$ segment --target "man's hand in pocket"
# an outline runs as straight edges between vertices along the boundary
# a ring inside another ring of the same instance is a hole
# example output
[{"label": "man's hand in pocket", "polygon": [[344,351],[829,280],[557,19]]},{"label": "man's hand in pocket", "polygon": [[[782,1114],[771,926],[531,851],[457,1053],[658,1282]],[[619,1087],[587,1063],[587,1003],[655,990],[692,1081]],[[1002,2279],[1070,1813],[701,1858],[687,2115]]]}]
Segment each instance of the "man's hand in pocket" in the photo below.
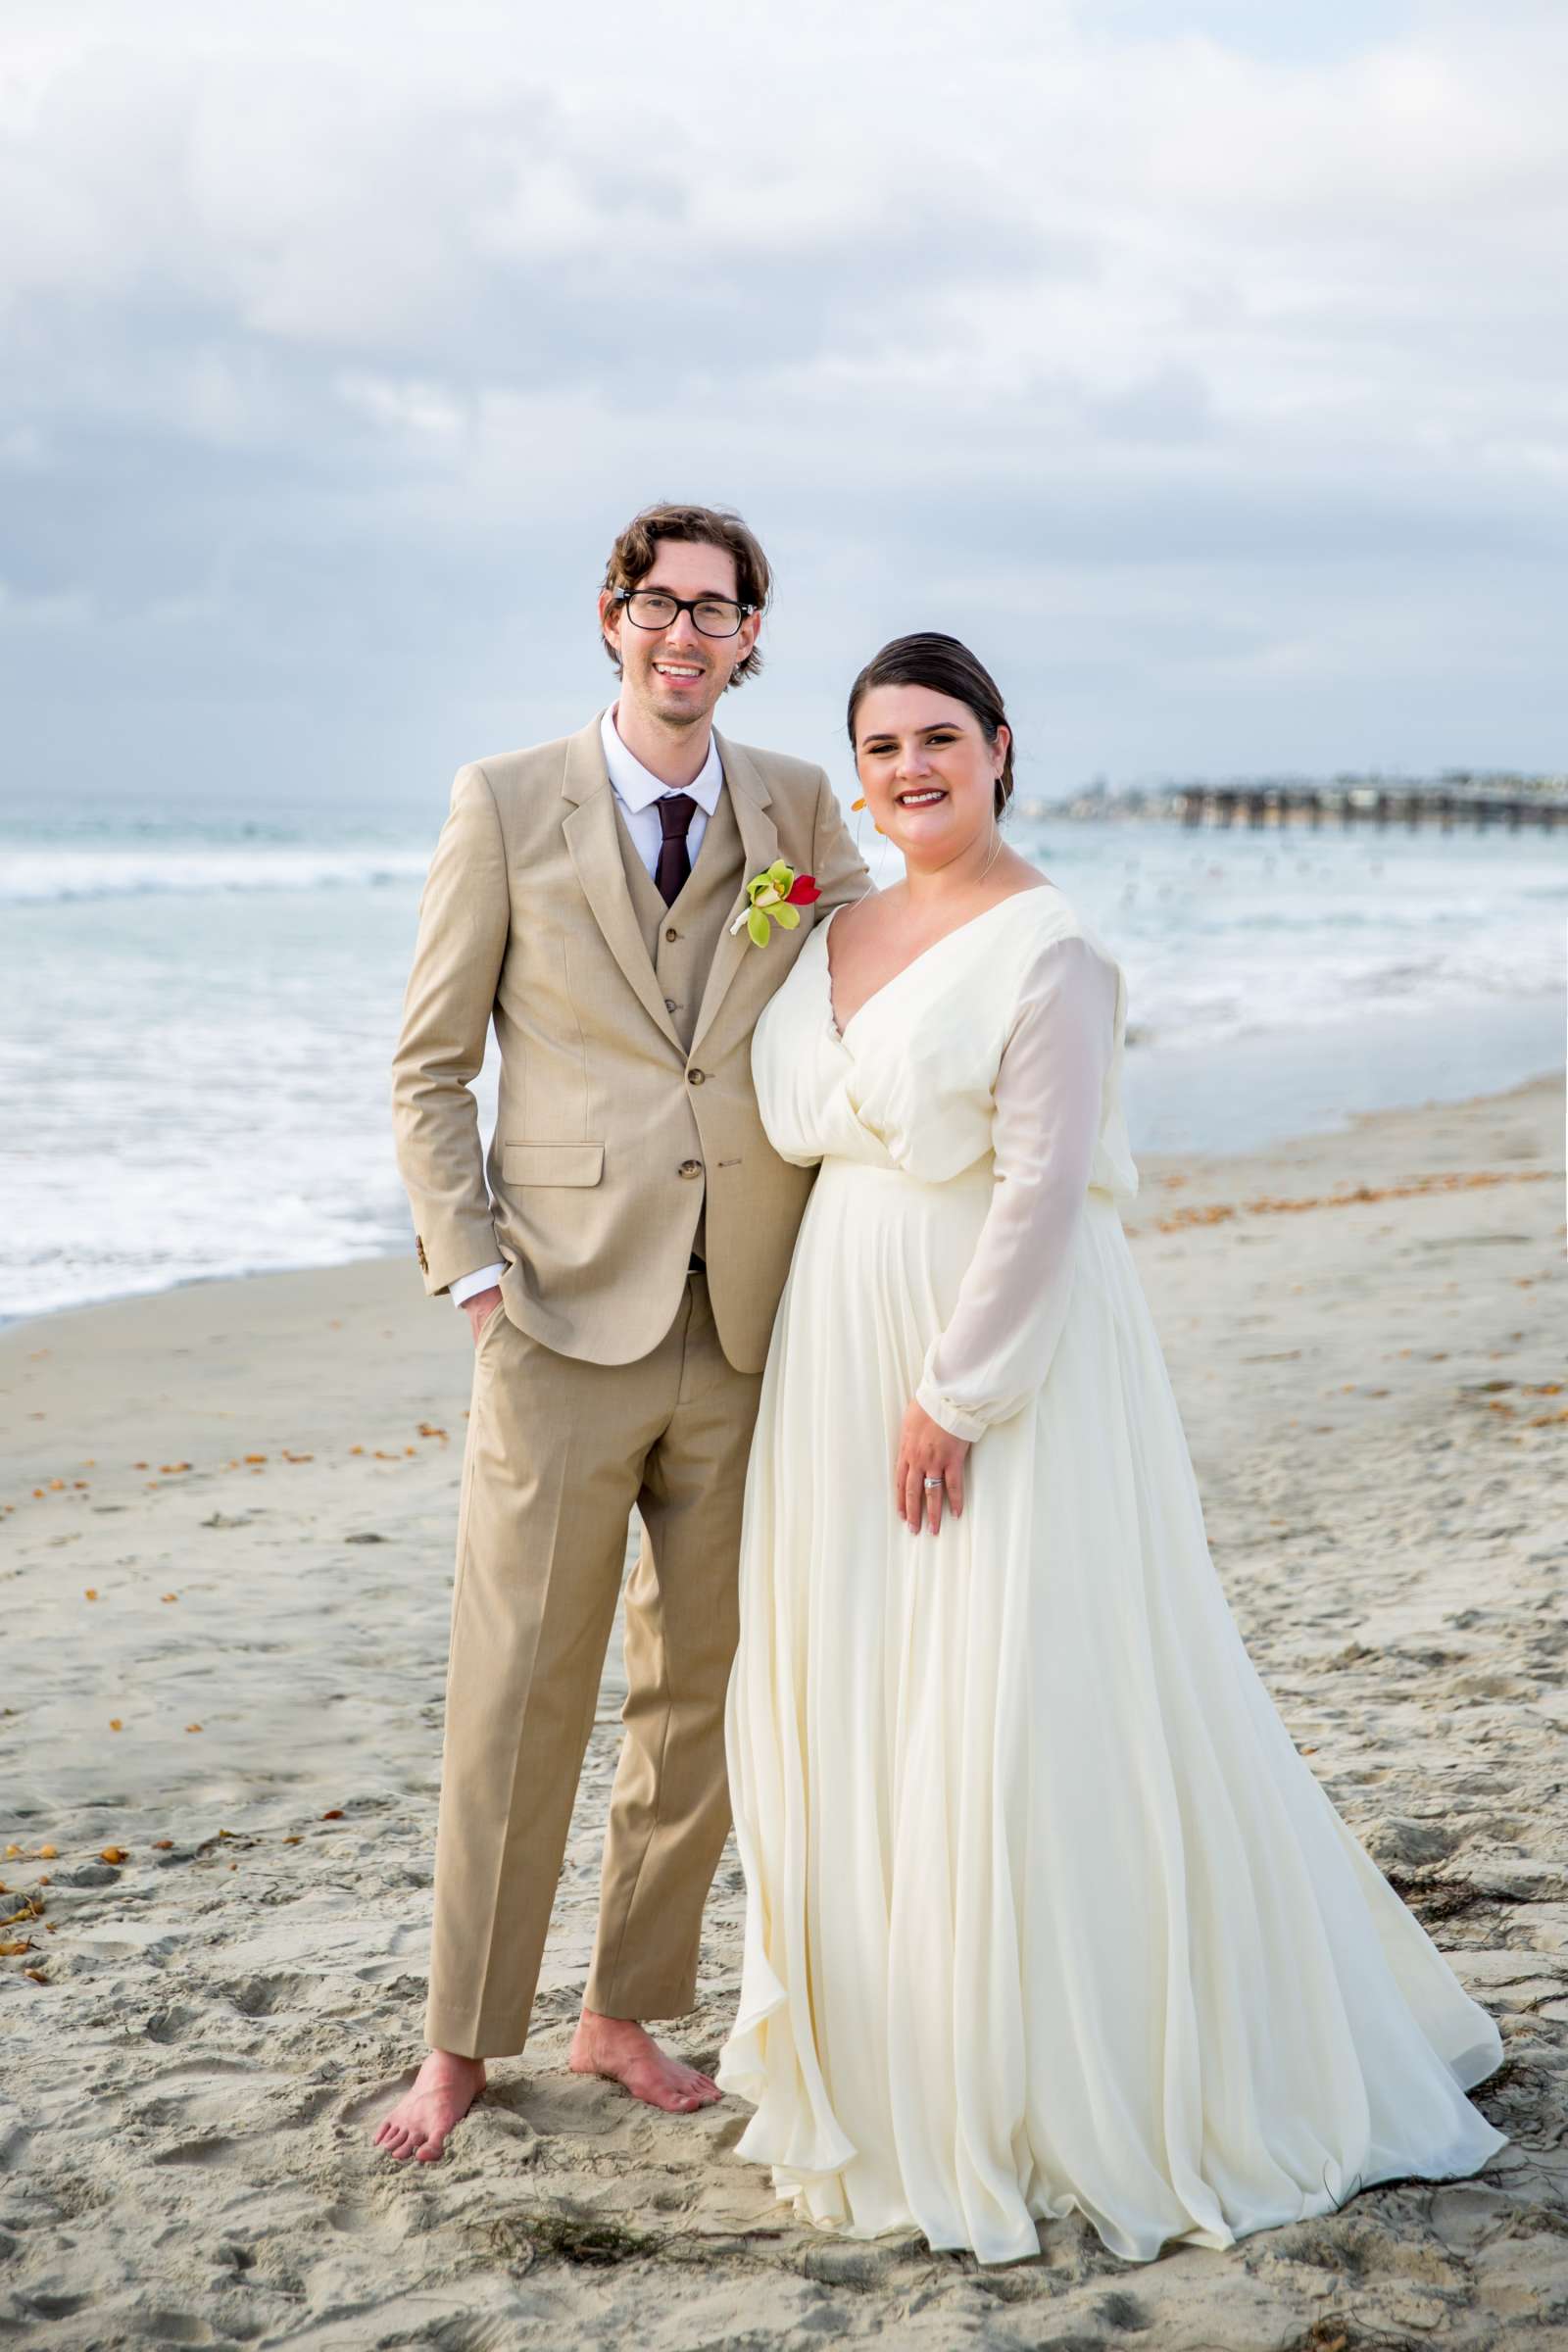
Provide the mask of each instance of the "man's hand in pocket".
[{"label": "man's hand in pocket", "polygon": [[475,1294],[464,1301],[464,1309],[469,1321],[473,1342],[477,1346],[482,1329],[492,1313],[502,1309],[502,1294],[499,1287],[492,1286]]}]

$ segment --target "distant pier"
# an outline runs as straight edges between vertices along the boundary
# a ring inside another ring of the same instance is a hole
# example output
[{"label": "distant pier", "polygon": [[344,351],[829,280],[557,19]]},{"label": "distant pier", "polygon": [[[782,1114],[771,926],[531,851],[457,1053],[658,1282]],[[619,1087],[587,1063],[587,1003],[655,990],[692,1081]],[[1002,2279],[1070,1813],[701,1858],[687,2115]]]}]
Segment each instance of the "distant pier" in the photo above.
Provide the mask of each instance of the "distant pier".
[{"label": "distant pier", "polygon": [[1511,794],[1489,790],[1388,786],[1196,786],[1174,790],[1168,797],[1169,811],[1188,827],[1251,828],[1301,826],[1315,830],[1325,825],[1421,828],[1430,825],[1446,834],[1459,827],[1519,832],[1528,826],[1549,831],[1568,820],[1568,796],[1544,792]]}]

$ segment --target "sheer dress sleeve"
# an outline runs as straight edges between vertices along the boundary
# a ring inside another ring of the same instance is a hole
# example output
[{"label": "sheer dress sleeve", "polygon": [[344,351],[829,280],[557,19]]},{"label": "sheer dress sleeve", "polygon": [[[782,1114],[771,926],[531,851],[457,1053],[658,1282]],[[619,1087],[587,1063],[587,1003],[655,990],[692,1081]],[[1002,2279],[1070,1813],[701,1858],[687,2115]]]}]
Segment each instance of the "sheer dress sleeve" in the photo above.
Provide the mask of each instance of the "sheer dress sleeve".
[{"label": "sheer dress sleeve", "polygon": [[994,1086],[994,1195],[951,1319],[928,1352],[916,1399],[950,1434],[971,1441],[1020,1409],[1044,1383],[1063,1326],[1071,1290],[1074,1248],[1101,1124],[1103,1087],[1114,1050],[1118,974],[1082,937],[1054,941],[1027,972]]}]

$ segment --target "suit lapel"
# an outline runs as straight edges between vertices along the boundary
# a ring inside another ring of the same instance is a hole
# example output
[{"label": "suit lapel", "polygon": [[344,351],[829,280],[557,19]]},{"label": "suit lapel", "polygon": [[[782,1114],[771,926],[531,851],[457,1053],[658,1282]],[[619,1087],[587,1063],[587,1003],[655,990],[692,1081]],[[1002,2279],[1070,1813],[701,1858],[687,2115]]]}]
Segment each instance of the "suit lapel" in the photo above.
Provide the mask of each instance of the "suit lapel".
[{"label": "suit lapel", "polygon": [[693,1038],[692,1053],[696,1053],[714,1020],[753,945],[744,926],[734,935],[729,927],[746,903],[744,883],[778,858],[778,835],[767,811],[771,797],[761,773],[746,754],[713,731],[743,847],[743,873],[734,903],[727,913],[703,995]]},{"label": "suit lapel", "polygon": [[616,826],[613,796],[605,764],[598,718],[569,739],[562,796],[571,805],[562,827],[578,879],[590,907],[624,977],[657,1025],[678,1052],[684,1051],[665,1006],[627,888]]}]

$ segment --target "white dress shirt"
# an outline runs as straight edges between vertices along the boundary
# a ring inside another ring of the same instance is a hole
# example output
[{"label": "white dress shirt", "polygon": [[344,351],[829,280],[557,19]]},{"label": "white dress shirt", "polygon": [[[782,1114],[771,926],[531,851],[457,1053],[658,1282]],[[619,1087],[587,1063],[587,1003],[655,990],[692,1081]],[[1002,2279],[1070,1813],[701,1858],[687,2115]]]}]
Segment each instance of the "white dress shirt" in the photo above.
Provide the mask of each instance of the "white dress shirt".
[{"label": "white dress shirt", "polygon": [[689,821],[686,839],[689,858],[695,864],[709,818],[716,808],[724,781],[716,746],[710,736],[707,758],[698,777],[687,787],[671,787],[648,770],[624,746],[614,725],[613,707],[603,713],[601,735],[611,783],[629,833],[651,878],[655,876],[662,834],[655,803],[682,789],[698,804]]},{"label": "white dress shirt", "polygon": [[[655,803],[682,789],[697,803],[688,824],[686,839],[689,859],[695,864],[710,816],[714,812],[725,781],[716,746],[710,736],[707,758],[698,777],[687,787],[671,787],[648,770],[624,746],[614,725],[614,706],[603,713],[601,735],[611,784],[628,831],[651,879],[655,876],[663,833]],[[461,1307],[467,1298],[499,1283],[506,1268],[498,1261],[455,1280],[448,1288],[454,1303]]]}]

